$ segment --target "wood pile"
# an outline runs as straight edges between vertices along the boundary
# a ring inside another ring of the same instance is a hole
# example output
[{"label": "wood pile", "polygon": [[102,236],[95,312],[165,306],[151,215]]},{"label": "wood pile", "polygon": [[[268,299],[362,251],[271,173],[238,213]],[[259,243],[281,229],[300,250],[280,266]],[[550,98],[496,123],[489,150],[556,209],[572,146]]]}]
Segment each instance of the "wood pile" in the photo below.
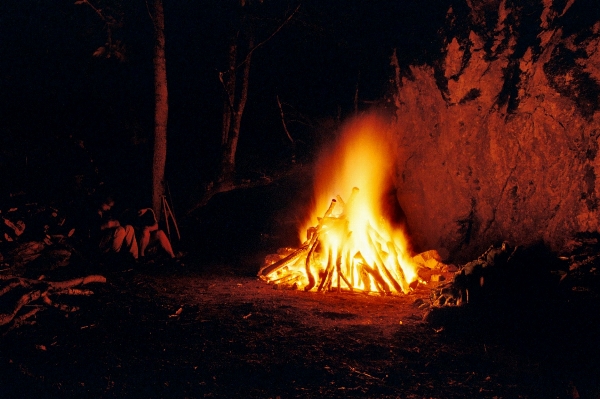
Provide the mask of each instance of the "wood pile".
[{"label": "wood pile", "polygon": [[78,295],[92,295],[93,291],[87,289],[87,285],[93,283],[106,283],[106,277],[95,275],[63,281],[56,282],[28,279],[10,275],[0,275],[0,327],[7,327],[7,332],[28,322],[38,312],[48,307],[53,307],[67,313],[77,311],[79,308],[62,303],[60,297]]},{"label": "wood pile", "polygon": [[69,265],[73,254],[78,252],[73,245],[75,228],[66,223],[66,217],[56,208],[32,203],[0,210],[0,327],[5,333],[24,324],[31,323],[33,318],[39,311],[50,308],[55,308],[67,313],[77,311],[77,307],[65,304],[65,299],[70,296],[87,296],[94,293],[88,288],[89,284],[106,282],[106,278],[100,275],[92,275],[59,281],[47,281],[43,273],[50,273]]},{"label": "wood pile", "polygon": [[455,272],[452,277],[432,289],[431,294],[431,306],[435,307],[452,306],[460,306],[476,300],[479,296],[482,290],[486,289],[489,282],[487,280],[496,274],[500,268],[504,267],[514,254],[516,249],[511,249],[505,241],[498,247],[492,245],[480,256],[474,260],[458,267],[458,271]]},{"label": "wood pile", "polygon": [[[349,212],[360,189],[355,187],[347,203],[339,196],[333,199],[323,217],[318,219],[318,224],[307,229],[307,239],[301,247],[291,251],[283,251],[278,255],[267,257],[265,266],[260,269],[258,276],[267,282],[297,288],[301,287],[306,291],[315,290],[319,292],[334,290],[338,292],[343,290],[352,291],[378,292],[382,294],[407,293],[411,290],[410,285],[412,281],[407,279],[401,262],[405,257],[405,250],[389,236],[383,236],[371,223],[366,226],[365,238],[362,242],[363,247],[356,246],[353,240],[360,232],[350,230]],[[337,212],[333,211],[337,207]]]},{"label": "wood pile", "polygon": [[308,228],[306,241],[298,248],[282,248],[275,254],[268,255],[263,266],[257,275],[263,280],[278,287],[320,292],[335,291],[378,293],[383,295],[398,294],[407,294],[413,291],[419,283],[437,285],[458,270],[456,266],[444,264],[437,251],[432,250],[411,256],[401,242],[391,234],[388,227],[384,225],[376,225],[371,219],[364,228],[367,231],[352,231],[350,227],[353,214],[352,207],[360,191],[355,187],[347,203],[339,196],[331,200],[330,206],[322,217],[318,219],[318,225]]},{"label": "wood pile", "polygon": [[48,269],[54,269],[68,265],[71,257],[75,250],[73,245],[75,229],[71,224],[67,223],[67,218],[57,208],[32,203],[6,209],[0,209],[0,271],[20,275],[24,272],[26,267],[36,260],[44,260]]}]

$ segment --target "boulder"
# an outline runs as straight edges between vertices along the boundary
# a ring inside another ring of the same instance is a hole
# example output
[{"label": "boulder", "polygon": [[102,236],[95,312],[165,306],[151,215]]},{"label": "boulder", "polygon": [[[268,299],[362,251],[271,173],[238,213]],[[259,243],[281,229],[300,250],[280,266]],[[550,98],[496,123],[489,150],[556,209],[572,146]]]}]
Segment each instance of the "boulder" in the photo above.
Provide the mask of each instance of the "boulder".
[{"label": "boulder", "polygon": [[435,63],[403,67],[392,59],[396,72],[394,96],[396,111],[395,134],[397,199],[405,214],[412,239],[417,248],[434,249],[458,261],[470,259],[491,245],[505,240],[514,244],[525,245],[542,242],[554,251],[560,252],[576,233],[599,231],[598,202],[600,184],[596,184],[600,158],[598,152],[600,133],[599,95],[600,89],[600,14],[593,3],[576,0],[554,4],[550,1],[469,1],[459,13],[455,7],[448,10],[446,26],[441,30],[443,46]]}]

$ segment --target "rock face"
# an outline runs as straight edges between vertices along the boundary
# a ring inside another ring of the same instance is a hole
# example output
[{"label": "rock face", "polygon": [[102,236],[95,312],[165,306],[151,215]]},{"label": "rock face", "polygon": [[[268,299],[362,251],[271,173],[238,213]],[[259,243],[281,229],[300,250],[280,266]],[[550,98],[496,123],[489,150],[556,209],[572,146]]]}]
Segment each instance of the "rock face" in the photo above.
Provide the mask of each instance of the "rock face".
[{"label": "rock face", "polygon": [[392,56],[392,64],[396,69],[396,89],[395,93],[398,163],[396,173],[397,198],[406,215],[411,237],[417,247],[437,250],[453,259],[470,259],[498,241],[506,240],[513,244],[526,245],[543,242],[554,252],[566,249],[571,238],[579,232],[599,232],[599,186],[597,182],[600,160],[598,153],[600,134],[600,8],[592,1],[568,0],[508,1],[466,0],[466,4],[453,4],[447,15],[447,25],[440,31],[445,41],[437,63],[400,68]]}]

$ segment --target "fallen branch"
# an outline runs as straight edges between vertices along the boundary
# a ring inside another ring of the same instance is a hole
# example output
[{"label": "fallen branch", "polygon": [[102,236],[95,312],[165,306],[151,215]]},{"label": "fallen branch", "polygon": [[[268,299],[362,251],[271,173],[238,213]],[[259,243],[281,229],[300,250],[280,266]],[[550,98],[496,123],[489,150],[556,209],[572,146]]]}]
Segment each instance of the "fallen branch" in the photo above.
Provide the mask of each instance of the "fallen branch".
[{"label": "fallen branch", "polygon": [[43,308],[41,306],[37,306],[25,313],[14,318],[11,325],[7,331],[7,332],[11,330],[20,327],[21,325],[28,324],[32,324],[36,322],[29,322],[28,319],[35,315],[38,312]]},{"label": "fallen branch", "polygon": [[100,275],[91,275],[84,277],[78,278],[60,282],[52,282],[41,280],[28,279],[14,276],[0,276],[0,280],[6,283],[0,290],[0,296],[8,295],[16,290],[27,290],[15,302],[8,312],[0,314],[0,326],[5,326],[12,323],[8,330],[9,331],[25,323],[31,317],[44,307],[38,306],[27,312],[19,314],[23,307],[39,300],[43,304],[54,307],[65,312],[73,312],[78,310],[76,306],[71,306],[54,302],[50,297],[52,295],[93,295],[91,290],[76,288],[75,287],[92,283],[106,283],[106,278]]},{"label": "fallen branch", "polygon": [[76,295],[89,296],[94,294],[93,291],[85,289],[75,288],[68,288],[53,292],[53,294],[58,295]]},{"label": "fallen branch", "polygon": [[23,295],[19,298],[13,308],[12,312],[5,314],[0,315],[0,326],[5,325],[12,321],[22,307],[38,299],[42,296],[42,291],[34,290]]},{"label": "fallen branch", "polygon": [[85,285],[91,283],[105,283],[107,279],[103,276],[99,275],[90,275],[90,276],[69,280],[62,282],[53,282],[49,283],[54,289],[58,289],[74,287],[80,285]]},{"label": "fallen branch", "polygon": [[42,297],[42,301],[46,304],[50,306],[52,306],[58,309],[67,313],[71,313],[76,311],[80,309],[79,308],[75,306],[71,306],[59,303],[54,303],[49,297],[47,293],[45,293]]},{"label": "fallen branch", "polygon": [[1,296],[7,293],[13,289],[20,286],[23,286],[24,283],[22,279],[18,278],[15,277],[15,278],[8,280],[7,279],[8,283],[0,289],[0,296]]}]

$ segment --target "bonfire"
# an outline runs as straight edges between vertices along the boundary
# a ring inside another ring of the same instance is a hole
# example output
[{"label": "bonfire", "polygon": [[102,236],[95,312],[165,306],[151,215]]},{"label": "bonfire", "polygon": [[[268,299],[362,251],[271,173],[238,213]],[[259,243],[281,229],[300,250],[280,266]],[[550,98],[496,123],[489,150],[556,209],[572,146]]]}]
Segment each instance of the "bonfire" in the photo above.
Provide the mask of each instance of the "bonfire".
[{"label": "bonfire", "polygon": [[[386,217],[385,200],[390,185],[393,162],[393,149],[388,139],[388,125],[375,115],[369,115],[357,119],[347,124],[335,146],[325,149],[315,168],[315,208],[305,224],[300,230],[302,245],[297,248],[284,248],[266,258],[265,263],[258,274],[261,279],[277,285],[309,291],[345,291],[374,292],[385,294],[408,293],[418,280],[417,265],[410,252],[407,239],[403,230]],[[345,194],[346,200],[339,194]]]}]

